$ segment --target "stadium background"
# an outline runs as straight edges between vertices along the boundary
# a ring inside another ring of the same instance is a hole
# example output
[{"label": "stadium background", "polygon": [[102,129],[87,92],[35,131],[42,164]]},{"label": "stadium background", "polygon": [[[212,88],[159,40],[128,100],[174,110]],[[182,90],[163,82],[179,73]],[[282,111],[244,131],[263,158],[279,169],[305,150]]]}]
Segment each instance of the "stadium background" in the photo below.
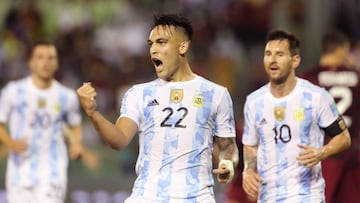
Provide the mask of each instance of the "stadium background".
[{"label": "stadium background", "polygon": [[[149,59],[147,39],[152,21],[152,15],[157,12],[177,12],[187,15],[193,21],[194,31],[190,56],[190,63],[195,72],[227,87],[232,95],[238,125],[241,125],[242,107],[246,94],[263,84],[266,80],[262,64],[263,46],[266,33],[273,28],[285,28],[297,34],[301,40],[302,65],[298,71],[303,71],[317,63],[319,54],[320,38],[323,32],[333,29],[340,29],[351,37],[353,45],[353,53],[360,67],[360,42],[360,26],[356,25],[360,16],[360,1],[353,0],[184,0],[27,0],[2,0],[0,4],[0,88],[10,80],[19,78],[29,74],[25,58],[26,50],[29,44],[37,39],[48,38],[54,40],[58,46],[61,68],[57,75],[58,79],[68,86],[77,89],[83,81],[91,81],[99,90],[97,99],[99,110],[105,113],[107,117],[114,121],[118,117],[120,99],[126,89],[132,84],[150,80],[155,77],[153,67]],[[136,138],[125,151],[119,152],[110,149],[101,141],[85,116],[84,119],[84,141],[96,154],[100,161],[97,168],[88,168],[80,161],[71,161],[69,170],[68,203],[115,203],[122,202],[129,193],[135,177],[134,169],[137,153]],[[5,202],[4,195],[5,153],[0,145],[0,202]],[[216,188],[217,198],[220,203],[226,186],[217,184]]]}]

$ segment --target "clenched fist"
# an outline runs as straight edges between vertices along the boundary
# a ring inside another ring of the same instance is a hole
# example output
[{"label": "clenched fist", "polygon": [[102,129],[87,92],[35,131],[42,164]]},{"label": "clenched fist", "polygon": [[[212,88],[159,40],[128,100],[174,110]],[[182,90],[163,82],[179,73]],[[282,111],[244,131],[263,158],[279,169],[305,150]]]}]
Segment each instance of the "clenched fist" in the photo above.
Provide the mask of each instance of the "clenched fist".
[{"label": "clenched fist", "polygon": [[90,82],[85,82],[87,83],[83,83],[83,85],[79,88],[77,89],[77,93],[79,97],[80,103],[82,107],[88,116],[91,116],[94,111],[95,113],[96,107],[96,103],[95,99],[96,95],[96,91],[94,87],[93,88]]}]

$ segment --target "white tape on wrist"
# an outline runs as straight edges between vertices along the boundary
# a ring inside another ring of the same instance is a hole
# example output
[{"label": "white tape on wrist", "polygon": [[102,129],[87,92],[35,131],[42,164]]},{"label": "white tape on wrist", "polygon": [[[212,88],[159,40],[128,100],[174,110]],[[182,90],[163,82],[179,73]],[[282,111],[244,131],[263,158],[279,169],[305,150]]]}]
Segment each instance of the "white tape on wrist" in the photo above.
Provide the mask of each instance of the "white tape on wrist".
[{"label": "white tape on wrist", "polygon": [[220,168],[223,165],[225,165],[226,169],[228,169],[230,172],[228,179],[226,183],[227,183],[231,182],[234,176],[234,166],[232,161],[230,160],[221,160],[219,163],[218,167]]}]

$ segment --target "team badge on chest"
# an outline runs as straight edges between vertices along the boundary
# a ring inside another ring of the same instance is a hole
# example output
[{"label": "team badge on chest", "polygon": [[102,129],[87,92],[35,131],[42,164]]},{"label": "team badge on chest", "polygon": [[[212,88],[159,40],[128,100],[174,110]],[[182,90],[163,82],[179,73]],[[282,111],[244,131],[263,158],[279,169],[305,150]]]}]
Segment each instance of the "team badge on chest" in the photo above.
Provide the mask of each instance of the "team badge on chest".
[{"label": "team badge on chest", "polygon": [[41,98],[39,98],[37,104],[39,109],[40,108],[45,108],[46,104],[46,103],[45,99]]},{"label": "team badge on chest", "polygon": [[183,97],[183,89],[172,89],[170,93],[170,99],[172,103],[178,103],[182,101]]},{"label": "team badge on chest", "polygon": [[61,107],[60,104],[55,104],[54,107],[53,107],[55,112],[60,112],[61,111]]},{"label": "team badge on chest", "polygon": [[274,110],[274,115],[276,120],[280,121],[284,120],[285,114],[284,116],[285,112],[285,108],[281,106],[277,106],[279,107],[275,107]]},{"label": "team badge on chest", "polygon": [[203,107],[204,103],[204,99],[202,95],[200,93],[196,93],[193,98],[193,106],[199,108]]},{"label": "team badge on chest", "polygon": [[297,108],[295,112],[295,120],[298,121],[303,121],[305,119],[305,115],[304,110],[303,108]]}]

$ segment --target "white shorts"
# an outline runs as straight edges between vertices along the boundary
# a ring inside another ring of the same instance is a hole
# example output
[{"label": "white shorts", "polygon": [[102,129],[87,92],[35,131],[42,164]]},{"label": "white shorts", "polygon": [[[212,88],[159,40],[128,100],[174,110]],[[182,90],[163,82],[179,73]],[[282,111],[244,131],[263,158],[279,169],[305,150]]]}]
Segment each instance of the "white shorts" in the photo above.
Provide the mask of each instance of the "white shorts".
[{"label": "white shorts", "polygon": [[[130,196],[130,197],[127,198],[124,203],[163,203],[160,201],[151,201],[143,199]],[[196,202],[200,203],[216,203],[216,202],[213,196],[209,196]],[[185,199],[172,199],[167,203],[181,203],[185,202]]]},{"label": "white shorts", "polygon": [[23,187],[15,186],[7,187],[6,192],[7,199],[8,203],[25,203],[23,202],[32,203],[63,203],[65,200],[66,188],[65,184],[61,185],[49,185],[45,186],[27,187]]}]

